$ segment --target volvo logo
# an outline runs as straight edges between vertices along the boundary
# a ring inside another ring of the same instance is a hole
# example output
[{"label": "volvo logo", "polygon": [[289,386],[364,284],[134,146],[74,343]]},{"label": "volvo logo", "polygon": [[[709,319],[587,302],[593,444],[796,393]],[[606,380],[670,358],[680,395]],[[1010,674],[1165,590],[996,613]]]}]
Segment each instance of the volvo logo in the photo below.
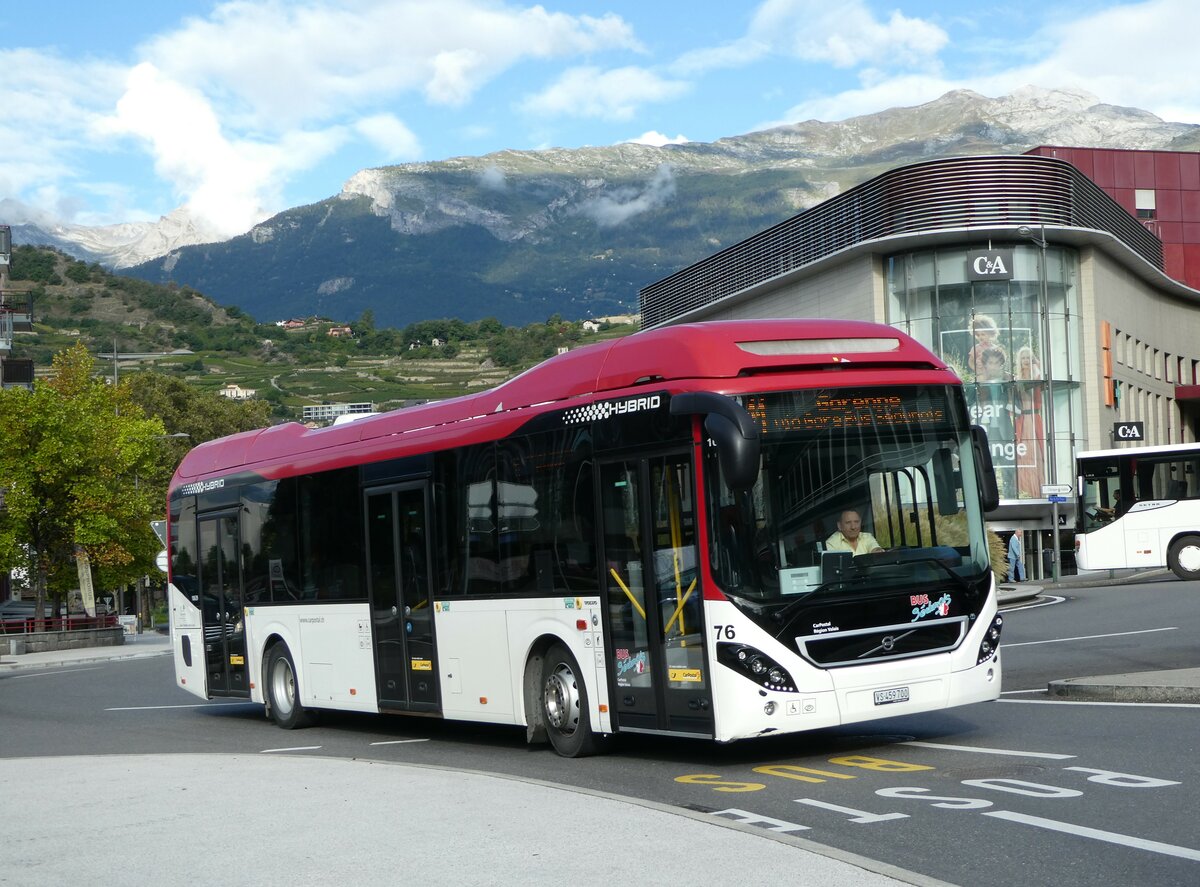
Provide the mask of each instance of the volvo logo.
[{"label": "volvo logo", "polygon": [[885,652],[891,652],[895,645],[895,638],[891,635],[883,637],[880,643]]}]

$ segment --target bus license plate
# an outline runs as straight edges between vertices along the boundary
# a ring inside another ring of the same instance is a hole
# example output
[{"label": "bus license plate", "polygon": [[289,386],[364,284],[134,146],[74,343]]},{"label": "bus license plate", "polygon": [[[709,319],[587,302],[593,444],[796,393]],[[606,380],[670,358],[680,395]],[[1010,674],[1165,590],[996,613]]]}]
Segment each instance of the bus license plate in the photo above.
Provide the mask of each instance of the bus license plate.
[{"label": "bus license plate", "polygon": [[909,687],[899,687],[874,691],[874,705],[880,705],[910,701]]}]

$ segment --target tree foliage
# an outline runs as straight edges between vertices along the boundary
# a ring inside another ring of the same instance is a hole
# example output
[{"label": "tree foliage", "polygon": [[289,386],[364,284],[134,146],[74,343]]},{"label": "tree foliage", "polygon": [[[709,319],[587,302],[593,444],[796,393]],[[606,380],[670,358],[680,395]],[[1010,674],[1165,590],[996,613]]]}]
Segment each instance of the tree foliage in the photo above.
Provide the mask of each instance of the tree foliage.
[{"label": "tree foliage", "polygon": [[158,547],[148,523],[163,513],[162,490],[140,480],[153,475],[161,459],[162,421],[147,417],[124,386],[109,386],[93,377],[94,360],[81,343],[55,356],[51,378],[36,381],[32,391],[19,387],[0,392],[0,477],[6,499],[0,514],[0,569],[19,571],[34,588],[39,614],[47,593],[60,600],[67,590],[76,586],[75,550],[82,548],[98,571],[98,583],[103,586],[126,582],[150,569]]}]

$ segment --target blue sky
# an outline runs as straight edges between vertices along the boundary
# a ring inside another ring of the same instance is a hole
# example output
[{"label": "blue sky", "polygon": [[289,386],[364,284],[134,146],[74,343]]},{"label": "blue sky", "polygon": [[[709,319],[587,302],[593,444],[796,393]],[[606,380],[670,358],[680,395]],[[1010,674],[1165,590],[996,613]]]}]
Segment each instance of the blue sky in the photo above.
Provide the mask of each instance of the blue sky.
[{"label": "blue sky", "polygon": [[896,0],[765,0],[757,4],[663,0],[523,3],[504,0],[198,0],[11,3],[0,4],[0,66],[5,87],[0,116],[0,221],[96,225],[153,220],[183,205],[223,235],[237,234],[282,209],[328,198],[361,168],[504,150],[677,140],[706,141],[804,119],[834,120],[925,102],[959,87],[998,97],[1025,85],[1085,89],[1107,103],[1143,108],[1167,120],[1200,123],[1199,3],[1194,0],[1107,2]]}]

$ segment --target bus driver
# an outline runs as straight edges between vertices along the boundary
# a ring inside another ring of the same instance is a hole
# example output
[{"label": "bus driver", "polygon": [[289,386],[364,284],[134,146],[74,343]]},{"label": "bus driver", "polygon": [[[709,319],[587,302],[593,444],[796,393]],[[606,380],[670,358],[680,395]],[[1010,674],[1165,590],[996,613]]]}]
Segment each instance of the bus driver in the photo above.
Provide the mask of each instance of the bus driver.
[{"label": "bus driver", "polygon": [[842,512],[837,524],[838,529],[826,541],[826,550],[831,551],[850,551],[855,556],[884,550],[872,534],[861,530],[861,517],[858,511],[853,509],[847,509]]}]

